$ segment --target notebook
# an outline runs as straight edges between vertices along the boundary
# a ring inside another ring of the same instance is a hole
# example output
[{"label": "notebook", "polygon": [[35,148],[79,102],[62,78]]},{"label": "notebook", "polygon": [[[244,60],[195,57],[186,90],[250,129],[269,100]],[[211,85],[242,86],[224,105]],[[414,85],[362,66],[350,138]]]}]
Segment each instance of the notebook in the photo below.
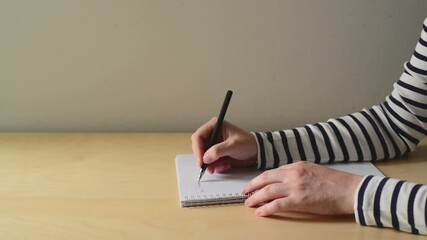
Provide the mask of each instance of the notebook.
[{"label": "notebook", "polygon": [[[224,173],[209,174],[207,171],[199,185],[198,178],[200,170],[194,155],[190,154],[176,155],[176,166],[179,194],[180,203],[182,207],[188,207],[214,205],[237,203],[243,203],[248,196],[241,193],[244,186],[253,178],[262,173],[262,171],[251,168],[233,168]],[[384,176],[371,162],[364,162],[362,163],[339,163],[326,166],[339,170],[359,175],[373,175]]]}]

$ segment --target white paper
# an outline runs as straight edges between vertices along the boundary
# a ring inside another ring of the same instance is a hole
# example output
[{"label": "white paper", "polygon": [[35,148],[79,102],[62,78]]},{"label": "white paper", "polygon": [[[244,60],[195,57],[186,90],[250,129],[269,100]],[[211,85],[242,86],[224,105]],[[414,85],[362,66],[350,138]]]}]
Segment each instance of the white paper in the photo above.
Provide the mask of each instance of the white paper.
[{"label": "white paper", "polygon": [[[248,197],[242,194],[243,187],[253,178],[262,173],[262,171],[251,168],[234,168],[224,173],[220,173],[210,174],[206,171],[199,185],[198,180],[200,169],[193,154],[176,155],[176,165],[179,193],[181,205],[185,207],[196,206],[243,202]],[[368,162],[358,163],[360,162],[353,162],[351,163],[339,163],[328,165],[324,165],[335,169],[359,175],[373,175],[384,176],[372,163]]]}]

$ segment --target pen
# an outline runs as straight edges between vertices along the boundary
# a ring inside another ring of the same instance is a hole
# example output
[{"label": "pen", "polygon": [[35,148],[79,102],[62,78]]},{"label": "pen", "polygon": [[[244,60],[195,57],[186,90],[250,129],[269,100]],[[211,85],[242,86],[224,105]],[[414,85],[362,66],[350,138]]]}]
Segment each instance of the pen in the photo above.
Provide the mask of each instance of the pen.
[{"label": "pen", "polygon": [[[218,134],[221,130],[225,115],[230,101],[233,93],[231,90],[228,90],[226,95],[220,112],[217,121],[213,130],[211,134],[207,145],[205,150],[207,150],[216,144],[216,139],[217,141]],[[204,174],[208,165],[209,164],[203,163],[199,174],[198,182],[200,182],[200,181]]]}]

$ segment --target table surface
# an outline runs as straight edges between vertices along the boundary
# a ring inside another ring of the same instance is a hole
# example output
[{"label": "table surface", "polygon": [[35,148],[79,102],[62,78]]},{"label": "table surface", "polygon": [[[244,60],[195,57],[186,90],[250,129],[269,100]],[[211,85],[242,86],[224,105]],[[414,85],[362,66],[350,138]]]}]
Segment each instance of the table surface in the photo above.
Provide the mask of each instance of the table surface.
[{"label": "table surface", "polygon": [[[392,230],[361,226],[355,223],[354,216],[335,217],[282,215],[268,218],[256,217],[253,209],[240,204],[192,208],[180,208],[174,160],[177,153],[191,153],[190,134],[184,133],[6,133],[0,133],[0,231],[3,239],[220,239],[317,239],[321,238],[338,239],[417,239],[422,237]],[[427,183],[425,171],[427,167],[427,141],[423,141],[416,151],[398,160],[390,160],[376,163],[377,167],[387,176],[423,183]]]}]

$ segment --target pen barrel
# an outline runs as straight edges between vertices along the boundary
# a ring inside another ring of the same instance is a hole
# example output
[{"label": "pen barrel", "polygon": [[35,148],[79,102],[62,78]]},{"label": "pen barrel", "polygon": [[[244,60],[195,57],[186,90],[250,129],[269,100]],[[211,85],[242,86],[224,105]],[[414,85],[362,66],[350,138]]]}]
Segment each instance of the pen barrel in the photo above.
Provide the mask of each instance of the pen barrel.
[{"label": "pen barrel", "polygon": [[225,115],[233,93],[231,90],[228,90],[226,95],[219,115],[215,126],[210,136],[210,138],[207,145],[206,146],[206,150],[207,150],[217,143],[217,141],[218,135],[222,128],[222,124],[224,120]]}]

